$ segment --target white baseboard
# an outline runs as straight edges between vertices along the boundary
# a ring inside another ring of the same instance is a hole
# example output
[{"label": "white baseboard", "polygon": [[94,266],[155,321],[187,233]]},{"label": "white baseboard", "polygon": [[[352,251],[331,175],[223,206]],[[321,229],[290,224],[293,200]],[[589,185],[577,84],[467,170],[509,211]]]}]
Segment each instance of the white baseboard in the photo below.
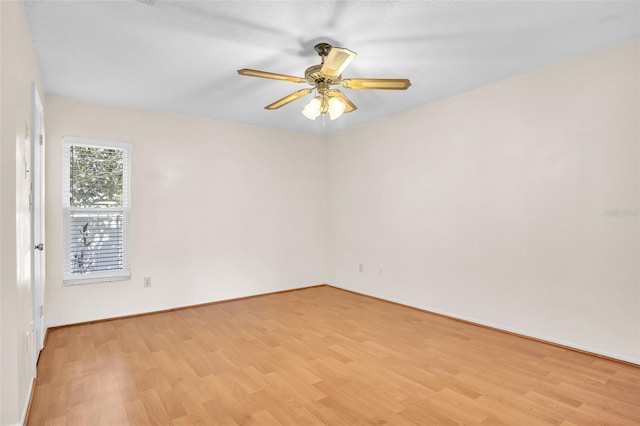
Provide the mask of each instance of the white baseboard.
[{"label": "white baseboard", "polygon": [[409,307],[416,308],[428,312],[491,328],[503,331],[549,343],[559,345],[567,348],[585,352],[633,364],[640,365],[640,358],[629,357],[592,348],[559,339],[551,338],[547,336],[534,334],[521,330],[491,323],[473,318],[467,317],[436,309],[427,306],[411,305],[401,301],[383,298],[378,296],[344,288],[329,284],[330,286],[348,291],[357,293]]},{"label": "white baseboard", "polygon": [[542,341],[551,343],[585,352],[634,364],[640,365],[640,358],[632,358],[577,344],[559,339],[551,338],[547,336],[534,334],[521,330],[491,323],[442,311],[426,308],[418,307],[419,309],[454,318],[468,322],[500,330],[531,338]]},{"label": "white baseboard", "polygon": [[35,382],[35,378],[31,381],[25,402],[25,404],[22,411],[20,424],[19,422],[10,426],[25,426],[27,418],[29,408],[31,401],[32,396],[34,389]]}]

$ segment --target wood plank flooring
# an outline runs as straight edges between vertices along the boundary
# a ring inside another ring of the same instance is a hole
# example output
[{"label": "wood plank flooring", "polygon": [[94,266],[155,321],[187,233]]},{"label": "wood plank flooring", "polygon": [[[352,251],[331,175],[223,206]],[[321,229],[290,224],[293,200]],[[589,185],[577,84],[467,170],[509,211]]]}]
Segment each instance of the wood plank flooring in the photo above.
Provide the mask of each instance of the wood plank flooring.
[{"label": "wood plank flooring", "polygon": [[467,424],[514,425],[640,425],[640,368],[465,323],[324,286],[150,315],[51,330],[39,364],[39,373],[29,417],[29,425],[325,425],[444,425]]}]

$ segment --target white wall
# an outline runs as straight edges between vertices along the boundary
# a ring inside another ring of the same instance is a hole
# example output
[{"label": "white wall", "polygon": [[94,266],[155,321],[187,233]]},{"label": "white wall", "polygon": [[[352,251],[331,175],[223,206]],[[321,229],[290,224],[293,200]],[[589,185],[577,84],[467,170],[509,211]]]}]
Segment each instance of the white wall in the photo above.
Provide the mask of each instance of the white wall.
[{"label": "white wall", "polygon": [[[329,282],[343,288],[627,360],[640,363],[639,185],[640,97],[639,42],[634,42],[435,103],[338,134],[329,140]],[[364,264],[364,272],[358,272],[358,264]]]},{"label": "white wall", "polygon": [[[2,233],[4,230],[4,213],[3,200],[5,193],[2,175],[4,146],[3,107],[4,102],[0,93],[0,344],[4,345],[4,316],[2,315],[3,309],[4,278],[3,271],[3,252]],[[4,403],[4,393],[3,389],[4,375],[3,350],[0,348],[0,424],[3,424],[3,411],[2,407]],[[3,69],[2,62],[4,58],[3,51],[3,33],[2,29],[3,17],[3,8],[0,4],[0,92],[3,88]]]},{"label": "white wall", "polygon": [[[635,42],[491,86],[322,139],[315,136],[86,103],[55,97],[47,97],[47,326],[52,326],[156,310],[328,282],[345,288],[603,354],[640,363],[640,296],[638,202],[639,45]],[[133,142],[133,278],[129,281],[68,287],[62,287],[61,260],[60,142],[63,135]],[[142,288],[144,276],[152,277],[152,288]],[[627,216],[613,216],[617,208]],[[328,252],[329,274],[324,269]]]},{"label": "white wall", "polygon": [[29,208],[30,173],[25,174],[25,168],[30,169],[30,142],[32,81],[42,88],[25,14],[23,2],[14,1],[0,1],[0,114],[1,118],[0,161],[0,336],[0,425],[20,423],[25,412],[33,377],[33,345],[31,333],[32,310],[31,264],[31,222]]},{"label": "white wall", "polygon": [[[47,192],[46,196],[47,270],[46,311],[47,325],[52,326],[145,312],[325,283],[326,213],[326,146],[322,138],[309,135],[138,110],[97,105],[56,97],[48,97],[46,114],[47,148],[46,168]],[[132,280],[77,286],[62,286],[61,141],[64,135],[133,143],[132,208]],[[143,277],[152,277],[152,287],[143,288]]]}]

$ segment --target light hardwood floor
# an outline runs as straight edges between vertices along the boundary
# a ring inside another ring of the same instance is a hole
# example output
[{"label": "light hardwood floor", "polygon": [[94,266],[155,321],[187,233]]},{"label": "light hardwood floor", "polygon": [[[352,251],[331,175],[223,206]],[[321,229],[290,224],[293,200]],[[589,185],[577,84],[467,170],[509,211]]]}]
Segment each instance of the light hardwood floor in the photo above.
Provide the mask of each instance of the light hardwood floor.
[{"label": "light hardwood floor", "polygon": [[534,341],[325,286],[150,315],[55,329],[50,332],[39,365],[39,373],[29,417],[29,425],[185,425],[200,424],[223,425],[355,425],[550,424],[563,425],[640,424],[640,368]]}]

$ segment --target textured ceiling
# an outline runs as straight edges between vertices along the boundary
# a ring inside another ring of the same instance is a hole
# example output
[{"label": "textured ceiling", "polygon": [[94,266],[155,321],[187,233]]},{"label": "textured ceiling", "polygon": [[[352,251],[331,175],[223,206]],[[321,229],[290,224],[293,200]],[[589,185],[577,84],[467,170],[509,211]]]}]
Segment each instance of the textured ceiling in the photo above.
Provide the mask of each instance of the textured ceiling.
[{"label": "textured ceiling", "polygon": [[[47,93],[100,103],[141,108],[276,128],[323,134],[337,131],[593,52],[640,38],[640,2],[592,1],[468,1],[192,1],[148,0],[150,4],[134,0],[98,1],[40,1],[26,1],[27,13]],[[360,109],[335,121],[309,120],[300,113],[310,96],[270,112],[262,107],[306,85],[237,75],[236,69],[251,68],[303,77],[306,68],[320,61],[313,48],[319,41],[354,50],[358,55],[345,72],[343,78],[411,78],[412,86],[406,91],[343,90]]]}]

